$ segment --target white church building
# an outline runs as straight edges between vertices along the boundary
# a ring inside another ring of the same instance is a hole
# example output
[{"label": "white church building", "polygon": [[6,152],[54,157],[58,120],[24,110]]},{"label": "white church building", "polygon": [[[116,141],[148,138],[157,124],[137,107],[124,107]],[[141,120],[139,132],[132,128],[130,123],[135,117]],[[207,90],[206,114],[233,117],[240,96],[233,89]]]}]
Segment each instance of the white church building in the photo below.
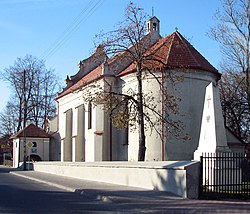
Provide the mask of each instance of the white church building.
[{"label": "white church building", "polygon": [[[121,90],[124,94],[131,88],[136,88],[135,62],[127,61],[122,64],[119,61],[119,57],[114,57],[108,58],[101,47],[98,47],[96,51],[88,58],[80,61],[79,66],[79,71],[74,75],[67,78],[67,85],[57,97],[58,109],[58,130],[61,140],[61,161],[70,161],[74,162],[83,161],[137,161],[138,151],[138,131],[129,129],[118,129],[113,126],[108,116],[103,110],[86,99],[87,93],[98,84],[104,88],[112,90]],[[180,112],[176,118],[182,121],[184,129],[183,132],[188,134],[189,138],[179,138],[167,133],[162,133],[159,135],[154,131],[146,130],[146,152],[145,161],[152,161],[175,160],[192,160],[195,151],[198,147],[201,127],[203,110],[206,88],[210,83],[217,85],[221,75],[181,34],[177,31],[163,38],[160,35],[160,22],[156,17],[152,17],[147,24],[148,30],[148,34],[152,39],[148,50],[157,50],[165,60],[164,65],[153,65],[154,73],[170,72],[177,74],[183,75],[183,80],[177,84],[178,97],[180,97],[179,107]],[[159,89],[159,84],[151,78],[145,78],[143,81],[143,93],[152,93],[156,96],[160,96]],[[162,108],[160,101],[158,107]]]}]

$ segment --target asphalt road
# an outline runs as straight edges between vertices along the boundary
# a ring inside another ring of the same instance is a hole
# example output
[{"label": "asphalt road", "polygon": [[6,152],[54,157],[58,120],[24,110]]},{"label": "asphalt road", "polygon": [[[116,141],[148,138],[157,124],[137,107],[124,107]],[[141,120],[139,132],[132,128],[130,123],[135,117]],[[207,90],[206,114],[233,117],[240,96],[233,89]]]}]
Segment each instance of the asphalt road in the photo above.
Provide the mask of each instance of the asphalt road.
[{"label": "asphalt road", "polygon": [[50,186],[13,175],[7,172],[11,169],[0,167],[0,213],[33,213],[90,213],[94,213],[100,211],[107,212],[114,211],[117,209],[102,201],[92,198],[90,194],[89,197],[84,197],[79,194],[64,191],[55,187]]},{"label": "asphalt road", "polygon": [[[114,213],[179,213],[187,214],[202,213],[250,213],[250,201],[220,200],[222,201],[200,200],[193,200],[177,198],[161,192],[148,191],[128,188],[124,187],[98,183],[48,174],[29,171],[16,172],[15,174],[8,172],[13,169],[0,166],[0,213],[30,213],[34,214],[41,213]],[[74,191],[57,187],[62,185],[69,186],[76,186],[82,187]],[[41,179],[32,180],[27,177],[36,177]],[[48,185],[52,181],[57,185]],[[27,178],[19,176],[25,174]],[[46,180],[50,182],[41,182]]]}]

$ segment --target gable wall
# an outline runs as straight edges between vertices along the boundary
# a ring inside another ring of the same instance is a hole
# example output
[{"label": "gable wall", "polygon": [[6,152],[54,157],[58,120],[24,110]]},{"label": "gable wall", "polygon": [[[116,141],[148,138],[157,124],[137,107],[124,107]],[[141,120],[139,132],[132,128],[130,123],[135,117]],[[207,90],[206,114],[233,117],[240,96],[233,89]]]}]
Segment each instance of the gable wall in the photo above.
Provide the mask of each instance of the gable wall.
[{"label": "gable wall", "polygon": [[[24,152],[26,151],[26,157],[30,156],[31,155],[36,155],[40,157],[43,161],[49,161],[49,138],[32,138],[29,137],[25,138],[25,140],[22,138],[17,138],[13,139],[13,167],[15,168],[19,167],[19,163],[24,161]],[[27,145],[25,150],[24,146],[24,142],[28,143],[31,142],[31,143],[36,142],[37,147],[35,147],[29,148]]]}]

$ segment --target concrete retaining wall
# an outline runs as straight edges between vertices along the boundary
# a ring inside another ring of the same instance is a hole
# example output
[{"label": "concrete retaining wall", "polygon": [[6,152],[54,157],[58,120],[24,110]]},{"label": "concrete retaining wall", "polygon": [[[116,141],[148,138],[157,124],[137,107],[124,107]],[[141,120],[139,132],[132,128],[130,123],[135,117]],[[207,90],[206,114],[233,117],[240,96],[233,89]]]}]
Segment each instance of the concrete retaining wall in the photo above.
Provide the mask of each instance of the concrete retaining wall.
[{"label": "concrete retaining wall", "polygon": [[145,188],[150,190],[165,191],[171,192],[184,198],[198,198],[199,186],[199,170],[200,164],[196,161],[165,161],[163,162],[74,162],[76,163],[68,162],[40,162],[34,163],[34,170],[37,171],[49,173],[71,177],[101,182]]}]

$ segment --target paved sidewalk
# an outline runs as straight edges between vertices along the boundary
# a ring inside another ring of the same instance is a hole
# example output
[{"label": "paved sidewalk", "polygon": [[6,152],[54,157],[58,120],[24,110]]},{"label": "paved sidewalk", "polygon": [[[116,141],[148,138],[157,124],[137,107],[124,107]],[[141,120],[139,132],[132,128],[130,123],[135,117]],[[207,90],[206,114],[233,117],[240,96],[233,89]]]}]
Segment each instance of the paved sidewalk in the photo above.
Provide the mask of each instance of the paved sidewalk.
[{"label": "paved sidewalk", "polygon": [[223,200],[219,201],[213,200],[195,200],[183,199],[168,192],[163,192],[146,190],[141,188],[137,188],[90,181],[51,174],[34,171],[12,171],[11,174],[54,186],[66,191],[75,192],[91,200],[99,200],[105,203],[110,203],[115,205],[131,207],[136,207],[137,210],[141,208],[141,210],[145,210],[145,208],[153,213],[156,211],[162,213],[250,213],[250,201]]}]

